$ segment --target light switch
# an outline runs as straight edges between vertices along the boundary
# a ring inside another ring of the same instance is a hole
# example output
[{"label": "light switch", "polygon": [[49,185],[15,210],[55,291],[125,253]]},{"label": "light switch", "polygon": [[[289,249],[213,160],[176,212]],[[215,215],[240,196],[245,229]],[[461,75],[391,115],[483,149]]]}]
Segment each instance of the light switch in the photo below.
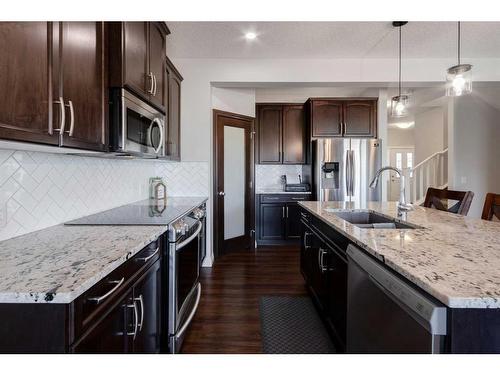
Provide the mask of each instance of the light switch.
[{"label": "light switch", "polygon": [[466,176],[462,176],[461,179],[461,184],[466,184],[467,182],[467,178]]}]

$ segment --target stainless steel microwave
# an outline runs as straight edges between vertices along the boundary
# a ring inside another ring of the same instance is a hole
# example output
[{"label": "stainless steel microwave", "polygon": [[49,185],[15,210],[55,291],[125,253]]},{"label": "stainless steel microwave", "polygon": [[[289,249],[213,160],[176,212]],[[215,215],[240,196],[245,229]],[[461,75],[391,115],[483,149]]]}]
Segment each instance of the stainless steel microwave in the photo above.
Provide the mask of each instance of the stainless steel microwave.
[{"label": "stainless steel microwave", "polygon": [[113,152],[135,155],[151,158],[161,157],[165,156],[165,140],[166,136],[165,115],[136,96],[124,89],[112,89],[111,94],[111,108],[110,115],[111,125],[110,138]]}]

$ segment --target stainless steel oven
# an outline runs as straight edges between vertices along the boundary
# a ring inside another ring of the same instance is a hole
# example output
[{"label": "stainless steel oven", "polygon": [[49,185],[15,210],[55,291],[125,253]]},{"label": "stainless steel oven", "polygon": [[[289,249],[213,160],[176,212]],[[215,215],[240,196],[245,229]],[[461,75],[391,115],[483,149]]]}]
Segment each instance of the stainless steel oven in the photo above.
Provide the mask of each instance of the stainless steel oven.
[{"label": "stainless steel oven", "polygon": [[203,223],[199,218],[186,216],[169,225],[168,237],[169,241],[168,252],[169,250],[168,307],[168,330],[169,352],[174,353],[179,352],[181,346],[187,329],[193,318],[199,304],[201,293],[201,285],[199,281],[200,259],[200,251],[202,243],[202,235]]},{"label": "stainless steel oven", "polygon": [[131,93],[124,89],[111,89],[111,130],[110,134],[112,149],[115,152],[153,158],[165,156],[165,150],[164,143],[166,135],[165,118],[164,114]]}]

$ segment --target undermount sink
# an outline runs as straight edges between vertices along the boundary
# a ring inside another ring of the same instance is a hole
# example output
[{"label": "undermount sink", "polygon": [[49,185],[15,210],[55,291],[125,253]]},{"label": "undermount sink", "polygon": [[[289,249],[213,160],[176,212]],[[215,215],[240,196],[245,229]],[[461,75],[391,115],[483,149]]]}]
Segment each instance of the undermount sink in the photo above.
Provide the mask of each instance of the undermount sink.
[{"label": "undermount sink", "polygon": [[334,212],[332,211],[335,215],[344,220],[352,224],[361,228],[376,229],[417,229],[421,227],[413,224],[399,221],[393,218],[391,218],[369,211],[364,211]]}]

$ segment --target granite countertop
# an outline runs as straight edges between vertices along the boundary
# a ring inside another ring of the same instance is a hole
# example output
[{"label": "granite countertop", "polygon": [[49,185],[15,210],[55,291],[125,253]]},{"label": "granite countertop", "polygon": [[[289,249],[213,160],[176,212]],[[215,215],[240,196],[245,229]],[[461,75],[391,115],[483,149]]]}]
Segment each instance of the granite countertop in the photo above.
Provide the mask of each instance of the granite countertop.
[{"label": "granite countertop", "polygon": [[[90,288],[147,245],[155,240],[167,230],[167,223],[152,225],[59,225],[0,242],[0,303],[69,303]],[[181,202],[186,208],[185,213],[191,211],[187,207],[193,208],[202,204],[208,198],[168,198],[165,214],[168,215],[169,207],[175,208],[178,216],[178,206]]]},{"label": "granite countertop", "polygon": [[341,219],[332,212],[338,210],[366,209],[393,217],[397,216],[396,202],[369,202],[365,204],[354,204],[347,202],[309,202],[299,202],[304,208],[342,233],[357,245],[383,262],[389,267],[421,288],[449,307],[456,308],[500,308],[500,223],[485,221],[418,206],[408,214],[406,220],[424,228],[420,229],[363,229]]}]

